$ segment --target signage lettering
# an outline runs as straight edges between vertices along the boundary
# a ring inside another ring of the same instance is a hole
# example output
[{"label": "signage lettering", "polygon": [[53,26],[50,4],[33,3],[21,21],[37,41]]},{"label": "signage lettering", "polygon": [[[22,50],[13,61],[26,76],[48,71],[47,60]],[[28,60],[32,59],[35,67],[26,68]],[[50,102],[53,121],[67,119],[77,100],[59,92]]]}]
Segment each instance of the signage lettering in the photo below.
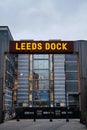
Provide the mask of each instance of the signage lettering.
[{"label": "signage lettering", "polygon": [[28,54],[41,53],[39,54],[44,53],[48,53],[46,54],[53,53],[51,54],[55,53],[53,54],[58,53],[73,53],[73,42],[71,41],[11,41],[10,44],[10,53],[30,53]]}]

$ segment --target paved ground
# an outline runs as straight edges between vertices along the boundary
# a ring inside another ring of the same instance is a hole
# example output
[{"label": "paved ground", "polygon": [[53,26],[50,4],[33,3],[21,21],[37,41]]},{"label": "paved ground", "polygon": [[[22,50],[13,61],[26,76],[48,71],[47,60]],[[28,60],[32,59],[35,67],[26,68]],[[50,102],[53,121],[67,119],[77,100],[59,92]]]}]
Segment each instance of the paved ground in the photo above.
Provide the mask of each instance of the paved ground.
[{"label": "paved ground", "polygon": [[20,120],[20,122],[18,122],[15,120],[7,121],[4,123],[0,125],[0,130],[87,130],[85,126],[86,125],[80,124],[80,123],[78,119],[70,120],[69,123],[68,122],[67,124],[65,119],[60,120],[62,119],[53,120],[53,122],[49,122],[49,120],[45,119],[47,120],[36,120],[36,122],[33,122],[33,120]]}]

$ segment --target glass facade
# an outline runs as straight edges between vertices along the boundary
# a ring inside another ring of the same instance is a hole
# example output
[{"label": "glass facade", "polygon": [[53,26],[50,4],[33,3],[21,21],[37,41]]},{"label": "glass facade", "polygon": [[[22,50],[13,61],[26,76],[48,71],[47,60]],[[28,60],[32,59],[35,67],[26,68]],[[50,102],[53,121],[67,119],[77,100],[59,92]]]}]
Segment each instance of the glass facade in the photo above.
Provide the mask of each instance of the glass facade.
[{"label": "glass facade", "polygon": [[78,91],[78,55],[76,54],[71,55],[73,54],[69,55],[71,54],[67,54],[65,58],[65,64],[66,64],[65,68],[66,74],[65,72],[66,80],[66,81],[67,97],[68,95],[67,99],[68,97],[68,105],[72,106],[70,105],[72,105],[76,106],[75,105],[77,106],[79,104]]},{"label": "glass facade", "polygon": [[60,104],[64,104],[65,106],[65,67],[64,69],[65,55],[63,54],[55,54],[54,57],[54,93],[55,97],[54,101],[55,103],[55,107],[60,106]]},{"label": "glass facade", "polygon": [[[20,54],[22,55],[18,55],[18,84],[17,97],[17,101],[18,105],[22,105],[25,104],[26,106],[33,107],[46,107],[51,106],[51,107],[55,106],[59,106],[61,103],[65,105],[65,94],[66,90],[64,89],[67,89],[68,100],[67,100],[70,105],[71,101],[71,96],[74,97],[73,95],[77,96],[78,97],[78,62],[77,55],[73,55],[55,54],[56,55],[48,54],[37,54],[31,55],[33,54],[28,55],[27,53],[26,55]],[[22,73],[23,75],[21,76],[20,74]],[[79,99],[78,98],[74,98],[77,99]]]},{"label": "glass facade", "polygon": [[4,116],[6,118],[5,114],[6,115],[8,113],[12,114],[10,113],[12,113],[13,101],[13,90],[14,82],[15,76],[14,78],[15,65],[14,60],[15,62],[15,55],[11,55],[4,53],[9,51],[9,41],[13,40],[13,38],[8,27],[6,26],[0,26],[0,122],[4,119],[3,117],[3,111],[5,115]]},{"label": "glass facade", "polygon": [[28,79],[29,73],[29,62],[28,55],[27,54],[23,55],[24,54],[19,54],[18,57],[18,75],[17,73],[18,77],[18,82],[17,97],[17,104],[20,106],[24,104],[26,104],[28,107],[28,89],[29,83]]},{"label": "glass facade", "polygon": [[[41,55],[18,55],[18,59],[14,59],[17,57],[10,55],[6,56],[6,64],[4,67],[4,52],[8,52],[9,50],[9,43],[10,39],[12,42],[13,38],[8,27],[6,26],[0,26],[0,47],[1,45],[0,52],[0,103],[0,123],[2,119],[3,110],[5,110],[5,112],[11,111],[13,105],[13,101],[14,99],[14,104],[32,107],[35,106],[40,106],[38,107],[45,106],[43,107],[52,106],[57,106],[61,103],[65,103],[65,87],[67,91],[67,97],[68,105],[70,106],[74,105],[78,105],[79,99],[78,97],[82,96],[81,97],[82,107],[81,105],[81,108],[83,112],[86,108],[86,94],[85,89],[87,74],[87,70],[86,72],[87,66],[87,60],[84,58],[87,56],[86,45],[87,47],[86,41],[82,40],[76,41],[74,41],[74,50],[75,54],[59,54],[49,55],[45,54]],[[78,60],[80,63],[79,68],[78,67]],[[3,89],[1,88],[4,88],[4,96],[3,93]],[[79,59],[78,59],[78,55],[79,55]],[[81,89],[80,91],[80,87],[81,85]],[[80,92],[81,90],[81,94],[80,96]],[[16,71],[16,76],[15,74]]]},{"label": "glass facade", "polygon": [[38,106],[42,107],[40,106],[46,107],[51,105],[52,107],[53,105],[53,96],[54,98],[53,93],[53,70],[52,66],[53,68],[52,57],[53,59],[52,55],[48,55],[44,54],[46,55],[29,55],[30,66],[29,69],[30,67],[29,74],[29,105],[30,107],[34,106]]},{"label": "glass facade", "polygon": [[11,111],[12,110],[13,102],[13,93],[14,79],[15,65],[14,66],[15,59],[15,55],[11,55],[7,54],[5,57],[5,64],[6,68],[5,71],[6,69],[5,74],[5,84],[4,82],[5,86],[5,95],[4,99],[5,105],[4,105],[6,113],[7,111]]}]

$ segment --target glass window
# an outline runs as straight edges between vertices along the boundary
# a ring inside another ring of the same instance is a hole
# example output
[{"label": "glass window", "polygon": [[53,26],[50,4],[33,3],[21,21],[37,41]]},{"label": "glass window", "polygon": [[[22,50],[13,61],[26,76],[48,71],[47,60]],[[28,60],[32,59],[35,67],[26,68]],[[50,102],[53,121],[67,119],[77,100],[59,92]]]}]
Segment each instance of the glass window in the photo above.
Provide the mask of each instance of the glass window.
[{"label": "glass window", "polygon": [[53,60],[53,55],[43,54],[35,54],[29,57],[30,59],[29,63],[30,61],[29,77],[29,91],[30,89],[29,96],[30,94],[29,99],[30,102],[28,103],[32,106],[49,106],[49,103],[52,103],[53,105],[53,97],[54,99],[53,95],[54,97],[53,92],[53,86],[54,88],[53,83],[53,62],[52,64]]},{"label": "glass window", "polygon": [[49,67],[49,65],[48,60],[34,60],[34,69],[48,69]]},{"label": "glass window", "polygon": [[67,70],[70,71],[75,71],[76,70],[77,72],[78,69],[77,62],[66,62],[66,72]]},{"label": "glass window", "polygon": [[53,72],[50,72],[50,80],[53,80]]},{"label": "glass window", "polygon": [[37,78],[41,80],[45,79],[49,79],[49,71],[47,70],[34,70],[34,72],[36,75],[37,73],[39,77]]},{"label": "glass window", "polygon": [[32,101],[32,94],[29,94],[29,100]]},{"label": "glass window", "polygon": [[66,80],[77,80],[78,78],[78,73],[76,72],[66,72]]},{"label": "glass window", "polygon": [[53,82],[50,82],[50,90],[53,90],[54,84],[53,86]]},{"label": "glass window", "polygon": [[34,100],[46,101],[49,100],[49,91],[47,90],[37,90],[39,91],[34,91]]},{"label": "glass window", "polygon": [[29,76],[29,80],[32,80],[33,77],[31,73]]},{"label": "glass window", "polygon": [[66,54],[66,60],[69,61],[77,61],[77,55],[70,54]]},{"label": "glass window", "polygon": [[44,81],[40,80],[42,81],[39,80],[39,89],[49,89],[49,81],[47,80],[42,80]]},{"label": "glass window", "polygon": [[30,69],[32,72],[32,62],[30,62]]},{"label": "glass window", "polygon": [[53,92],[51,92],[50,95],[50,100],[53,101]]},{"label": "glass window", "polygon": [[48,59],[49,57],[49,55],[47,54],[42,55],[44,54],[41,55],[40,53],[38,56],[38,54],[34,54],[34,59]]},{"label": "glass window", "polygon": [[66,82],[66,85],[67,91],[72,92],[78,92],[78,82]]},{"label": "glass window", "polygon": [[33,87],[31,82],[29,85],[30,90],[32,90]]}]

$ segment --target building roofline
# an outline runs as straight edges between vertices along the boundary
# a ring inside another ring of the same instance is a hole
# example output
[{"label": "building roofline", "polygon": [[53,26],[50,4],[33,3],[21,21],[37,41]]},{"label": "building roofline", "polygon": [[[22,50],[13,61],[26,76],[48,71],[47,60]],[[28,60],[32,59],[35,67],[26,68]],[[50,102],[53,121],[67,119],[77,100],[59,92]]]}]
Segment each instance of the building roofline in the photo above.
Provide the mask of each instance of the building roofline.
[{"label": "building roofline", "polygon": [[12,40],[13,38],[13,37],[8,26],[0,26],[0,30],[7,30],[9,34],[9,35],[11,38]]}]

